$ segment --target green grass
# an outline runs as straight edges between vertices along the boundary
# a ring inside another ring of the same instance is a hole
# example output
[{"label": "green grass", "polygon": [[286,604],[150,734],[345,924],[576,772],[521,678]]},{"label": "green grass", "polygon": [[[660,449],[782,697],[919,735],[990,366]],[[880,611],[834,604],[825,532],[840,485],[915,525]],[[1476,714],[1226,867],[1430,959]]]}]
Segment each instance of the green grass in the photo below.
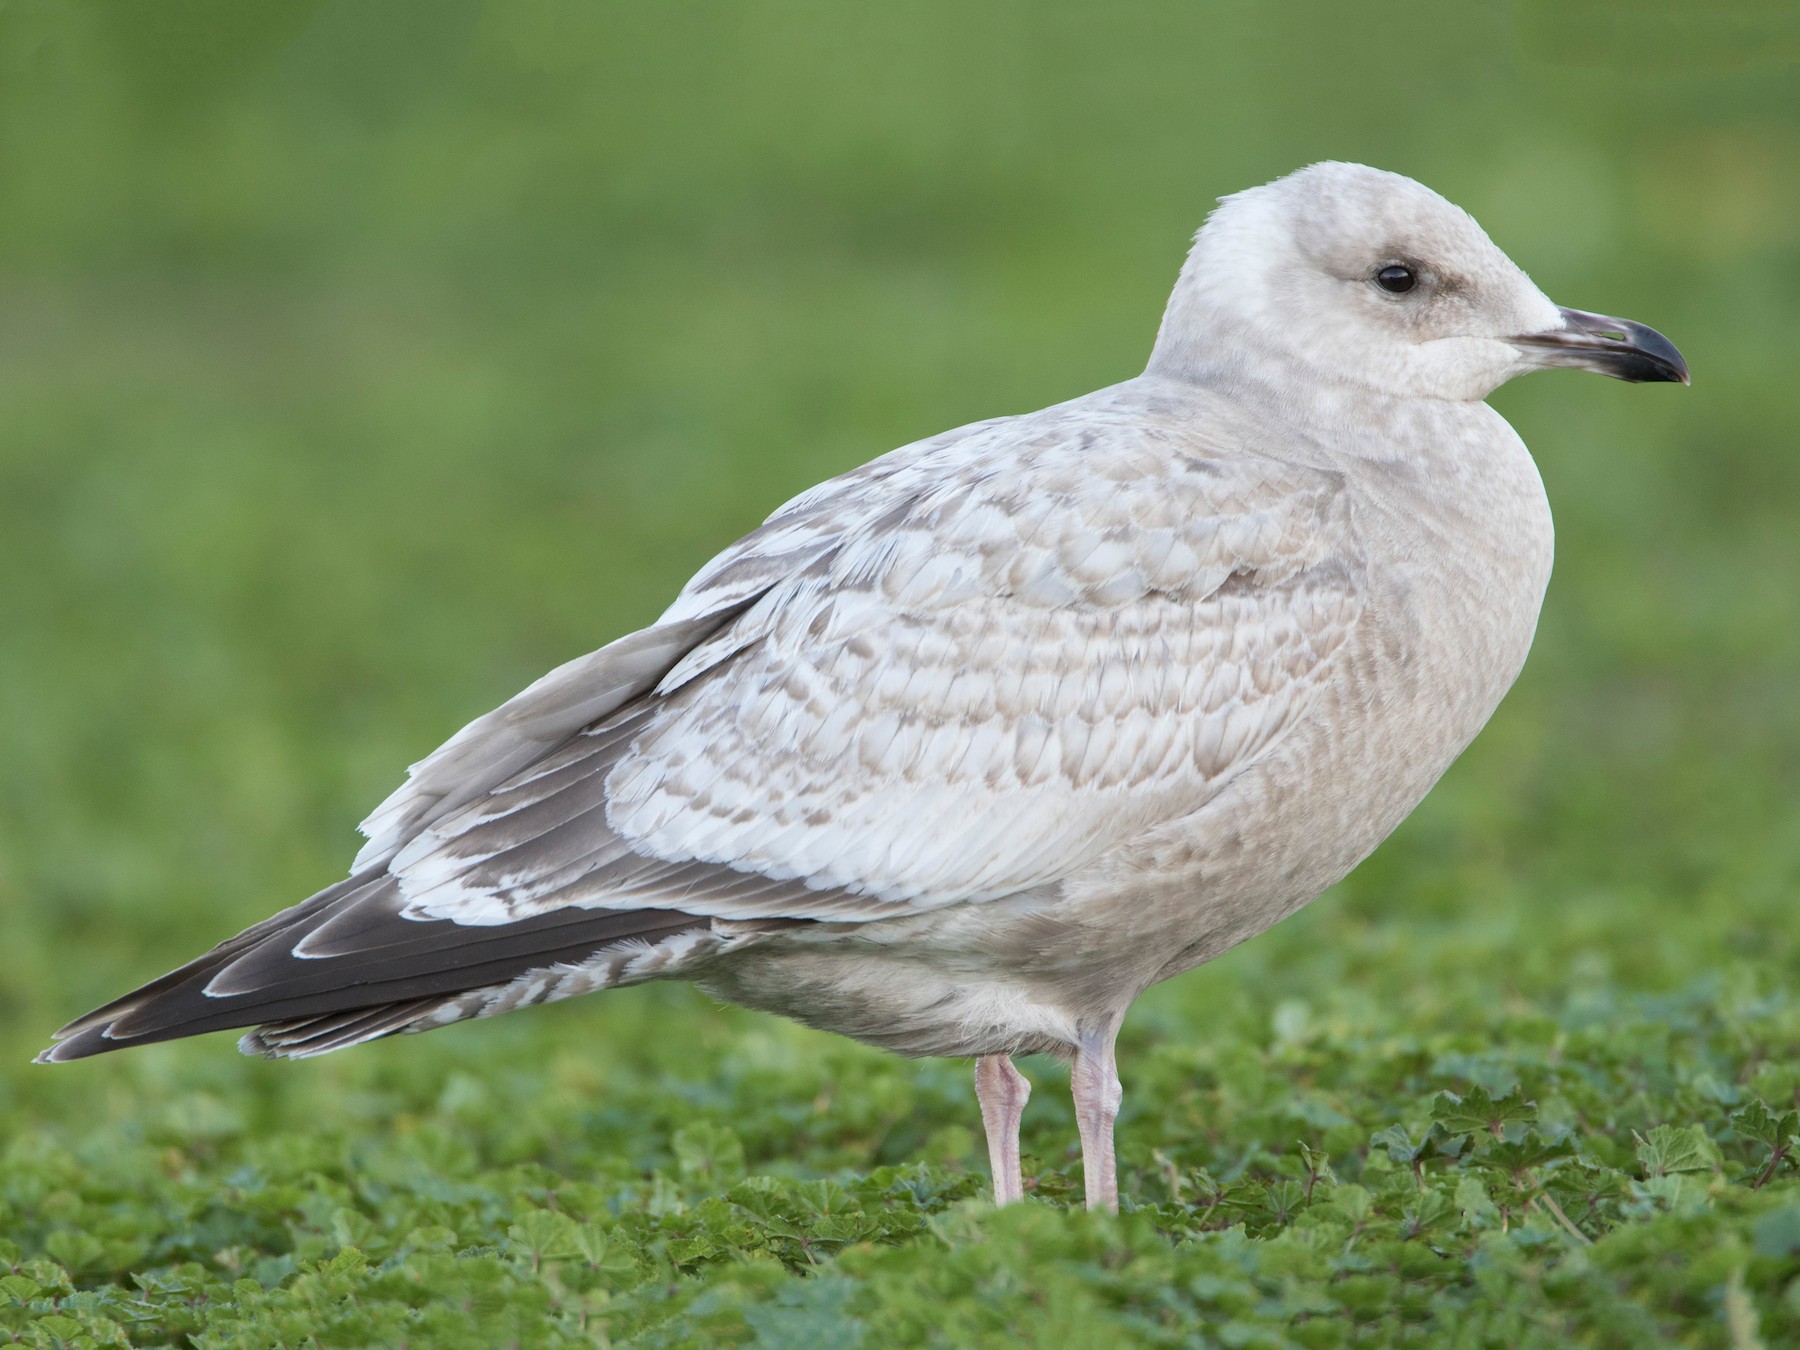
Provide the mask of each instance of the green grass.
[{"label": "green grass", "polygon": [[[83,2],[0,6],[0,1115],[0,1334],[30,1345],[678,1345],[1778,1346],[1800,1342],[1800,1010],[1787,989],[1800,954],[1800,539],[1792,321],[1800,300],[1800,148],[1791,24],[1767,6],[1637,6],[1628,32],[1588,0],[1446,10],[1229,5],[397,3]],[[696,565],[790,493],[912,437],[1067,397],[1137,370],[1183,246],[1213,196],[1331,156],[1409,171],[1470,208],[1559,301],[1650,321],[1680,342],[1696,373],[1691,391],[1538,375],[1495,399],[1537,452],[1559,517],[1559,564],[1530,668],[1483,738],[1374,860],[1295,920],[1143,999],[1123,1036],[1122,1217],[1082,1214],[1073,1118],[1056,1065],[1028,1061],[1027,1205],[992,1210],[967,1064],[909,1063],[656,985],[291,1066],[241,1060],[223,1036],[43,1071],[25,1063],[56,1025],[342,873],[357,820],[413,758],[553,664],[651,618]]]}]

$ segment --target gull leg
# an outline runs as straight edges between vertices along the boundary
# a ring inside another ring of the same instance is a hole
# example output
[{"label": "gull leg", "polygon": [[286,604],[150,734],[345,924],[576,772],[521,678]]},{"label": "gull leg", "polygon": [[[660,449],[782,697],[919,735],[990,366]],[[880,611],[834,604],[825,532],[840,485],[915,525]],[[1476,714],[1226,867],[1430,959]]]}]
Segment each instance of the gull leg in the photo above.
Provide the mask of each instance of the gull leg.
[{"label": "gull leg", "polygon": [[1114,1046],[1117,1029],[1116,1023],[1098,1032],[1084,1034],[1073,1058],[1071,1069],[1071,1089],[1082,1147],[1087,1207],[1091,1210],[1103,1208],[1115,1214],[1119,1207],[1113,1130],[1123,1093],[1116,1069]]},{"label": "gull leg", "polygon": [[975,1083],[988,1145],[996,1203],[1002,1205],[1022,1200],[1023,1192],[1019,1139],[1021,1116],[1031,1091],[1029,1082],[1013,1065],[1008,1055],[978,1056],[975,1071]]}]

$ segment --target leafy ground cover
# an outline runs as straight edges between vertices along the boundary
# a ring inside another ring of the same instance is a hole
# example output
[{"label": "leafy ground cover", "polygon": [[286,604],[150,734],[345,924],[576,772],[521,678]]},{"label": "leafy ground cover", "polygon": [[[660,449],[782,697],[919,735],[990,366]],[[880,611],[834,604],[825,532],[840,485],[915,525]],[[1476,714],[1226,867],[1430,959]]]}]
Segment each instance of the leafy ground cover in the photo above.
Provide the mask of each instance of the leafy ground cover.
[{"label": "leafy ground cover", "polygon": [[1788,1345],[1800,1336],[1799,1060],[1800,1008],[1716,981],[1656,998],[1522,998],[1482,1011],[1371,991],[1277,1004],[1272,1020],[1214,1005],[1205,1040],[1182,1042],[1167,1025],[1133,1036],[1124,1147],[1127,1210],[1117,1219],[1081,1213],[1068,1108],[1042,1080],[1026,1136],[1033,1198],[1005,1212],[985,1203],[965,1074],[949,1066],[912,1067],[742,1019],[670,1070],[656,1028],[711,1015],[662,995],[602,1024],[645,1039],[635,1061],[575,1049],[585,1017],[567,1017],[558,1034],[496,1030],[464,1070],[391,1043],[343,1066],[240,1072],[189,1065],[172,1093],[173,1053],[128,1071],[115,1089],[138,1104],[113,1124],[15,1133],[0,1160],[1,1325],[31,1345],[960,1345],[1523,1346]]},{"label": "leafy ground cover", "polygon": [[[1800,132],[1780,16],[1768,6],[1638,7],[1628,35],[1588,3],[1471,7],[1457,22],[1375,5],[1348,34],[1331,6],[988,5],[311,3],[0,5],[0,1196],[0,1339],[31,1345],[356,1346],[627,1345],[1764,1346],[1800,1344],[1800,1007],[1792,1001],[1800,847],[1800,483],[1791,333],[1800,291]],[[1559,519],[1559,566],[1531,667],[1487,733],[1384,850],[1332,895],[1250,945],[1145,997],[1123,1038],[1122,1216],[1082,1214],[1073,1121],[1056,1065],[1031,1062],[1026,1205],[991,1209],[967,1064],[909,1063],[655,986],[293,1066],[240,1060],[220,1037],[43,1071],[25,1063],[54,1026],[339,874],[354,821],[410,759],[553,664],[650,618],[694,566],[792,492],[908,438],[1092,388],[1136,369],[1185,238],[1213,195],[1330,155],[1411,171],[1467,205],[1559,300],[1651,321],[1679,341],[1697,374],[1691,391],[1534,376],[1496,399],[1538,453]]]}]

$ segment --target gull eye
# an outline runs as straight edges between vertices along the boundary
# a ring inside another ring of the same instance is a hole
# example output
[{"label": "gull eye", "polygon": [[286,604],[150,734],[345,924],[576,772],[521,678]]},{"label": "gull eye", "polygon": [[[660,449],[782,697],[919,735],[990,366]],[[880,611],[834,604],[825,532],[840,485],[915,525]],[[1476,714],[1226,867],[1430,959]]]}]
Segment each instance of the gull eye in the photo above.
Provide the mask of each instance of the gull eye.
[{"label": "gull eye", "polygon": [[1384,267],[1375,274],[1375,281],[1383,289],[1389,292],[1398,294],[1411,291],[1416,286],[1416,276],[1410,268],[1397,264]]}]

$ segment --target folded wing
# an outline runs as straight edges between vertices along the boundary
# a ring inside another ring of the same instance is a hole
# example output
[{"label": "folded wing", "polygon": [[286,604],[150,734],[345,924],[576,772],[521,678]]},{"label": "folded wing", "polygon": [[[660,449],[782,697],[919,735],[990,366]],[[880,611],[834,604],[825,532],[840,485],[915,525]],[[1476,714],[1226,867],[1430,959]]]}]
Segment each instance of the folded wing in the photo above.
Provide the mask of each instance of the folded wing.
[{"label": "folded wing", "polygon": [[354,876],[69,1027],[46,1057],[60,1059],[227,1026],[264,1025],[247,1049],[296,1055],[676,972],[796,922],[868,922],[1050,886],[1162,822],[1193,811],[1303,719],[1361,610],[1362,560],[1347,499],[1331,474],[1214,454],[1179,424],[1068,404],[1026,417],[976,425],[902,450],[802,495],[700,572],[658,624],[562,667],[450,739],[371,815]]},{"label": "folded wing", "polygon": [[[586,727],[534,767],[421,830],[391,858],[410,915],[500,924],[563,906],[666,907],[717,918],[870,920],[993,898],[1055,882],[1156,824],[1195,809],[1303,717],[1361,607],[1361,559],[1346,499],[1331,475],[1275,465],[1226,467],[1178,428],[1054,409],[916,456],[802,506],[850,523],[816,547],[795,550],[753,603],[677,662],[647,694]],[[673,613],[705,607],[708,580],[758,563],[755,536],[700,577]]]}]

